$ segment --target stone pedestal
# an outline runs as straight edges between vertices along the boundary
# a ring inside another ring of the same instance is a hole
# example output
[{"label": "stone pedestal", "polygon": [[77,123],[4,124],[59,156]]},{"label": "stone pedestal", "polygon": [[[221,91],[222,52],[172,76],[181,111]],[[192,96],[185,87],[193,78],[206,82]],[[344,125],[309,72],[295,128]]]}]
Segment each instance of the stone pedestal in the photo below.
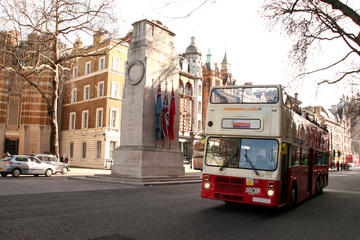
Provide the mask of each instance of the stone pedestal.
[{"label": "stone pedestal", "polygon": [[178,137],[179,125],[179,113],[176,114],[174,125],[175,141],[171,141],[168,136],[163,139],[158,140],[155,136],[155,117],[156,95],[159,84],[161,84],[162,94],[162,102],[164,97],[164,92],[167,91],[169,99],[168,101],[170,107],[171,91],[172,86],[175,92],[176,106],[177,113],[179,110],[179,97],[178,92],[179,74],[177,69],[178,59],[173,42],[175,34],[170,31],[159,22],[155,21],[142,20],[133,24],[134,28],[133,35],[128,54],[126,78],[123,95],[124,97],[122,105],[120,147],[116,149],[114,156],[114,164],[112,170],[112,175],[117,175],[122,177],[137,178],[144,178],[160,176],[180,176],[184,175],[183,156],[179,149]]}]

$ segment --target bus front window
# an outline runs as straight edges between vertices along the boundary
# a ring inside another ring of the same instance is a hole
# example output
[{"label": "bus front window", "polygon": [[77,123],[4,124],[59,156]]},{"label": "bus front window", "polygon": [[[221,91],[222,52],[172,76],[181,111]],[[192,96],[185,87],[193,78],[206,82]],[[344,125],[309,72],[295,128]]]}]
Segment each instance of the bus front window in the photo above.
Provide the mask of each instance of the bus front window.
[{"label": "bus front window", "polygon": [[274,171],[277,167],[277,159],[279,146],[278,145],[278,140],[266,139],[232,138],[227,138],[209,137],[207,144],[207,149],[205,161],[207,165],[214,166],[220,166],[222,170],[223,167],[259,170]]},{"label": "bus front window", "polygon": [[275,87],[247,87],[241,88],[237,87],[235,88],[216,88],[212,89],[210,97],[210,102],[213,104],[241,104],[245,103],[253,104],[251,103],[266,104],[276,104],[279,100],[279,90]]}]

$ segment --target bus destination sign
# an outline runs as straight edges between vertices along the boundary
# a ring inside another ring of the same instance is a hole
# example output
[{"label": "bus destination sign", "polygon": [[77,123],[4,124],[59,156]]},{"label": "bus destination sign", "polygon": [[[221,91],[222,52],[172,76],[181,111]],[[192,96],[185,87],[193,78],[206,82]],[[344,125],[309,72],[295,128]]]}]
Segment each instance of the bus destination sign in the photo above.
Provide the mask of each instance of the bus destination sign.
[{"label": "bus destination sign", "polygon": [[260,119],[223,119],[222,122],[222,128],[227,129],[260,129],[261,125],[261,123]]}]

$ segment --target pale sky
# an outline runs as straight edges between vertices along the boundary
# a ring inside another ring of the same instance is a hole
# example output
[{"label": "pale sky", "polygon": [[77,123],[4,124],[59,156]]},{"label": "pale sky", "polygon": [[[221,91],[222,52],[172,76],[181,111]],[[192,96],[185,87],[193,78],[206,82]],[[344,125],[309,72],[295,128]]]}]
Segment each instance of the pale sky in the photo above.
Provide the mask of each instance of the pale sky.
[{"label": "pale sky", "polygon": [[[145,18],[151,20],[159,20],[172,31],[176,34],[175,39],[175,48],[178,53],[183,53],[190,43],[190,38],[194,35],[196,43],[202,54],[202,61],[206,62],[206,55],[209,48],[212,54],[212,63],[221,63],[226,49],[228,62],[231,63],[233,75],[238,85],[248,81],[254,84],[275,84],[279,83],[290,87],[286,90],[291,94],[299,92],[299,99],[303,102],[303,106],[312,105],[322,105],[326,107],[337,103],[342,94],[349,95],[351,87],[347,81],[338,84],[317,86],[316,82],[322,80],[324,73],[308,76],[305,80],[299,81],[293,80],[298,70],[292,67],[288,56],[291,45],[291,41],[277,29],[268,30],[265,20],[261,18],[260,7],[262,0],[240,1],[219,0],[210,2],[202,6],[187,17],[190,12],[200,6],[205,0],[133,0],[131,1],[120,1],[117,11],[121,20],[120,31],[124,34],[132,28],[132,23]],[[309,63],[309,70],[313,70],[313,66],[323,67],[330,63],[332,59],[342,57],[344,52],[342,43],[335,46],[324,46],[318,49]]]}]

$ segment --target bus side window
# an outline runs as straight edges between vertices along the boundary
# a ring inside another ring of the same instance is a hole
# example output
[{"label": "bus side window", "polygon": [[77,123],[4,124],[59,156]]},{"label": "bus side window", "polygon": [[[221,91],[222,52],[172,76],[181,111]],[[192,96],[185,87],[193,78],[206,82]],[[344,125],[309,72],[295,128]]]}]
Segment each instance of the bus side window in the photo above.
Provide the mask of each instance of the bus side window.
[{"label": "bus side window", "polygon": [[302,159],[303,164],[301,165],[309,165],[309,153],[307,148],[303,148],[302,151],[302,157],[303,161]]},{"label": "bus side window", "polygon": [[291,165],[294,166],[299,166],[299,159],[298,150],[297,152],[298,148],[299,147],[293,146],[291,148]]},{"label": "bus side window", "polygon": [[322,155],[322,163],[320,164],[325,165],[329,164],[328,163],[329,158],[329,154],[325,152],[323,152]]},{"label": "bus side window", "polygon": [[323,164],[328,165],[329,163],[329,153],[325,153],[325,163]]},{"label": "bus side window", "polygon": [[322,153],[321,152],[317,152],[316,157],[316,165],[321,165],[322,161]]}]

